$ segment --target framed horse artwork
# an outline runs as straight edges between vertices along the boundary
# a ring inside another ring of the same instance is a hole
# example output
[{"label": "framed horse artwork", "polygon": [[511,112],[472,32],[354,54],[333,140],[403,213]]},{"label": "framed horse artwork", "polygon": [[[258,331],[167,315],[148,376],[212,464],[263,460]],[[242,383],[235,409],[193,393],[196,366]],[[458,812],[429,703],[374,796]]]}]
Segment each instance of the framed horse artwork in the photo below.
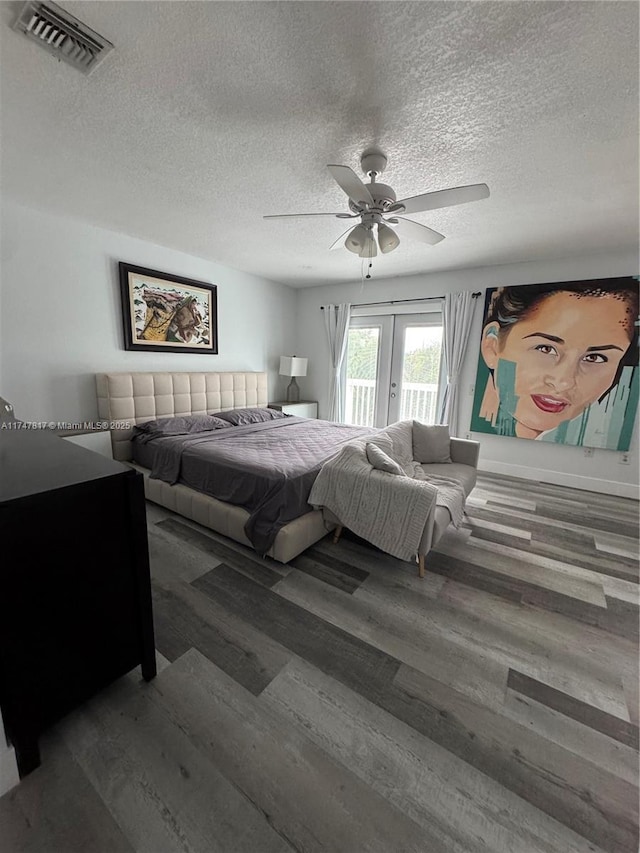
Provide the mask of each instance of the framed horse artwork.
[{"label": "framed horse artwork", "polygon": [[125,350],[138,350],[218,354],[217,314],[217,289],[215,285],[120,262],[119,268],[124,328]]}]

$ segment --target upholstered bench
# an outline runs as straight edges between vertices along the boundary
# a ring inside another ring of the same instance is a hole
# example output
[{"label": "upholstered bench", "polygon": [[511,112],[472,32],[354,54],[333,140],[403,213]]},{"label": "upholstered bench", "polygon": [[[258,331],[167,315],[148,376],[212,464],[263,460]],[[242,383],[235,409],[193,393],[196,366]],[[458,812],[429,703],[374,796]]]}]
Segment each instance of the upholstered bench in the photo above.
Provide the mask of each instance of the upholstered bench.
[{"label": "upholstered bench", "polygon": [[[420,577],[424,577],[425,557],[443,535],[456,514],[460,520],[465,500],[475,485],[479,452],[479,442],[448,437],[448,427],[424,425],[416,421],[403,421],[385,428],[370,438],[358,439],[350,444],[324,466],[311,492],[310,504],[321,507],[326,521],[337,526],[333,541],[338,542],[342,529],[346,527],[373,544],[401,559],[412,559],[417,557]],[[449,501],[451,509],[441,503],[446,490],[451,493]],[[457,508],[452,504],[456,491],[459,495]]]}]

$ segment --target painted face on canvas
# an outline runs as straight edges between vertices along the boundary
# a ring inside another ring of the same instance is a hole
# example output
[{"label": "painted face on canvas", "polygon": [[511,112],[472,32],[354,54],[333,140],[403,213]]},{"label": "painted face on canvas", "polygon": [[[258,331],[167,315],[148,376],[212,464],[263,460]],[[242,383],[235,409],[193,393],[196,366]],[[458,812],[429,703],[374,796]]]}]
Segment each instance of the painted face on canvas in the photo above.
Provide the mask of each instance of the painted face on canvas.
[{"label": "painted face on canvas", "polygon": [[500,335],[498,323],[490,323],[483,331],[482,352],[487,365],[494,371],[494,380],[501,408],[516,420],[516,436],[532,438],[578,416],[610,387],[620,362],[629,346],[630,337],[626,302],[615,296],[584,296],[567,292],[559,292],[544,299],[522,319]]}]

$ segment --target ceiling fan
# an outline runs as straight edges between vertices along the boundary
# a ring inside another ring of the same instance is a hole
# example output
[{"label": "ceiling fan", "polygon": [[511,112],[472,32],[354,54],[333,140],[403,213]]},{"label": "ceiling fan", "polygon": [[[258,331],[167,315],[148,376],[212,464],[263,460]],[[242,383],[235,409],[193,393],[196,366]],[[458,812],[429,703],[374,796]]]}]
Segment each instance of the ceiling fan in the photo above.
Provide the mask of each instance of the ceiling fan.
[{"label": "ceiling fan", "polygon": [[[486,198],[490,195],[488,186],[483,183],[429,192],[397,201],[395,192],[390,186],[377,182],[377,178],[386,168],[387,158],[384,152],[375,145],[363,151],[360,162],[362,170],[370,179],[370,184],[364,184],[350,167],[342,165],[328,165],[329,172],[349,198],[350,213],[320,213],[265,215],[264,219],[289,218],[315,216],[334,216],[341,219],[360,219],[360,223],[351,227],[331,245],[330,250],[340,248],[343,244],[347,249],[363,258],[376,257],[378,245],[384,255],[397,248],[400,242],[399,234],[433,246],[444,239],[444,235],[422,224],[406,218],[398,214],[415,213],[457,205]],[[377,227],[377,244],[374,236]]]}]

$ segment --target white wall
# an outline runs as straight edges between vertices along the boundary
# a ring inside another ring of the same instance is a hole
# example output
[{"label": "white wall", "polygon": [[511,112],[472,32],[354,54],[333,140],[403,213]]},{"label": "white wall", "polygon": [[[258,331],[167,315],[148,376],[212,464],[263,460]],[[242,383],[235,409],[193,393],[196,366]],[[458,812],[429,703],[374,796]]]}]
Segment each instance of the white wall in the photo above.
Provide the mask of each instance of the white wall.
[{"label": "white wall", "polygon": [[[197,371],[240,370],[269,370],[272,399],[278,399],[285,385],[278,375],[279,355],[293,351],[295,290],[206,260],[69,219],[63,219],[6,202],[2,209],[2,258],[1,262],[2,312],[0,331],[1,366],[0,395],[13,403],[17,418],[24,420],[82,421],[97,418],[94,373],[106,371],[153,370]],[[129,352],[124,350],[118,260],[216,284],[218,301],[219,355]]]},{"label": "white wall", "polygon": [[[345,302],[355,303],[434,296],[461,291],[483,291],[483,297],[476,300],[474,323],[461,380],[461,424],[464,435],[470,422],[482,318],[484,291],[488,287],[638,274],[638,253],[629,252],[612,255],[601,255],[570,259],[522,263],[390,279],[345,285],[329,285],[299,291],[297,306],[297,354],[309,357],[309,372],[304,381],[304,397],[319,400],[320,417],[326,417],[328,407],[329,353],[320,305]],[[471,436],[481,442],[480,468],[491,471],[630,497],[638,498],[638,424],[636,420],[629,465],[620,464],[621,453],[595,449],[592,457],[585,457],[583,448],[553,445],[475,433]]]}]

